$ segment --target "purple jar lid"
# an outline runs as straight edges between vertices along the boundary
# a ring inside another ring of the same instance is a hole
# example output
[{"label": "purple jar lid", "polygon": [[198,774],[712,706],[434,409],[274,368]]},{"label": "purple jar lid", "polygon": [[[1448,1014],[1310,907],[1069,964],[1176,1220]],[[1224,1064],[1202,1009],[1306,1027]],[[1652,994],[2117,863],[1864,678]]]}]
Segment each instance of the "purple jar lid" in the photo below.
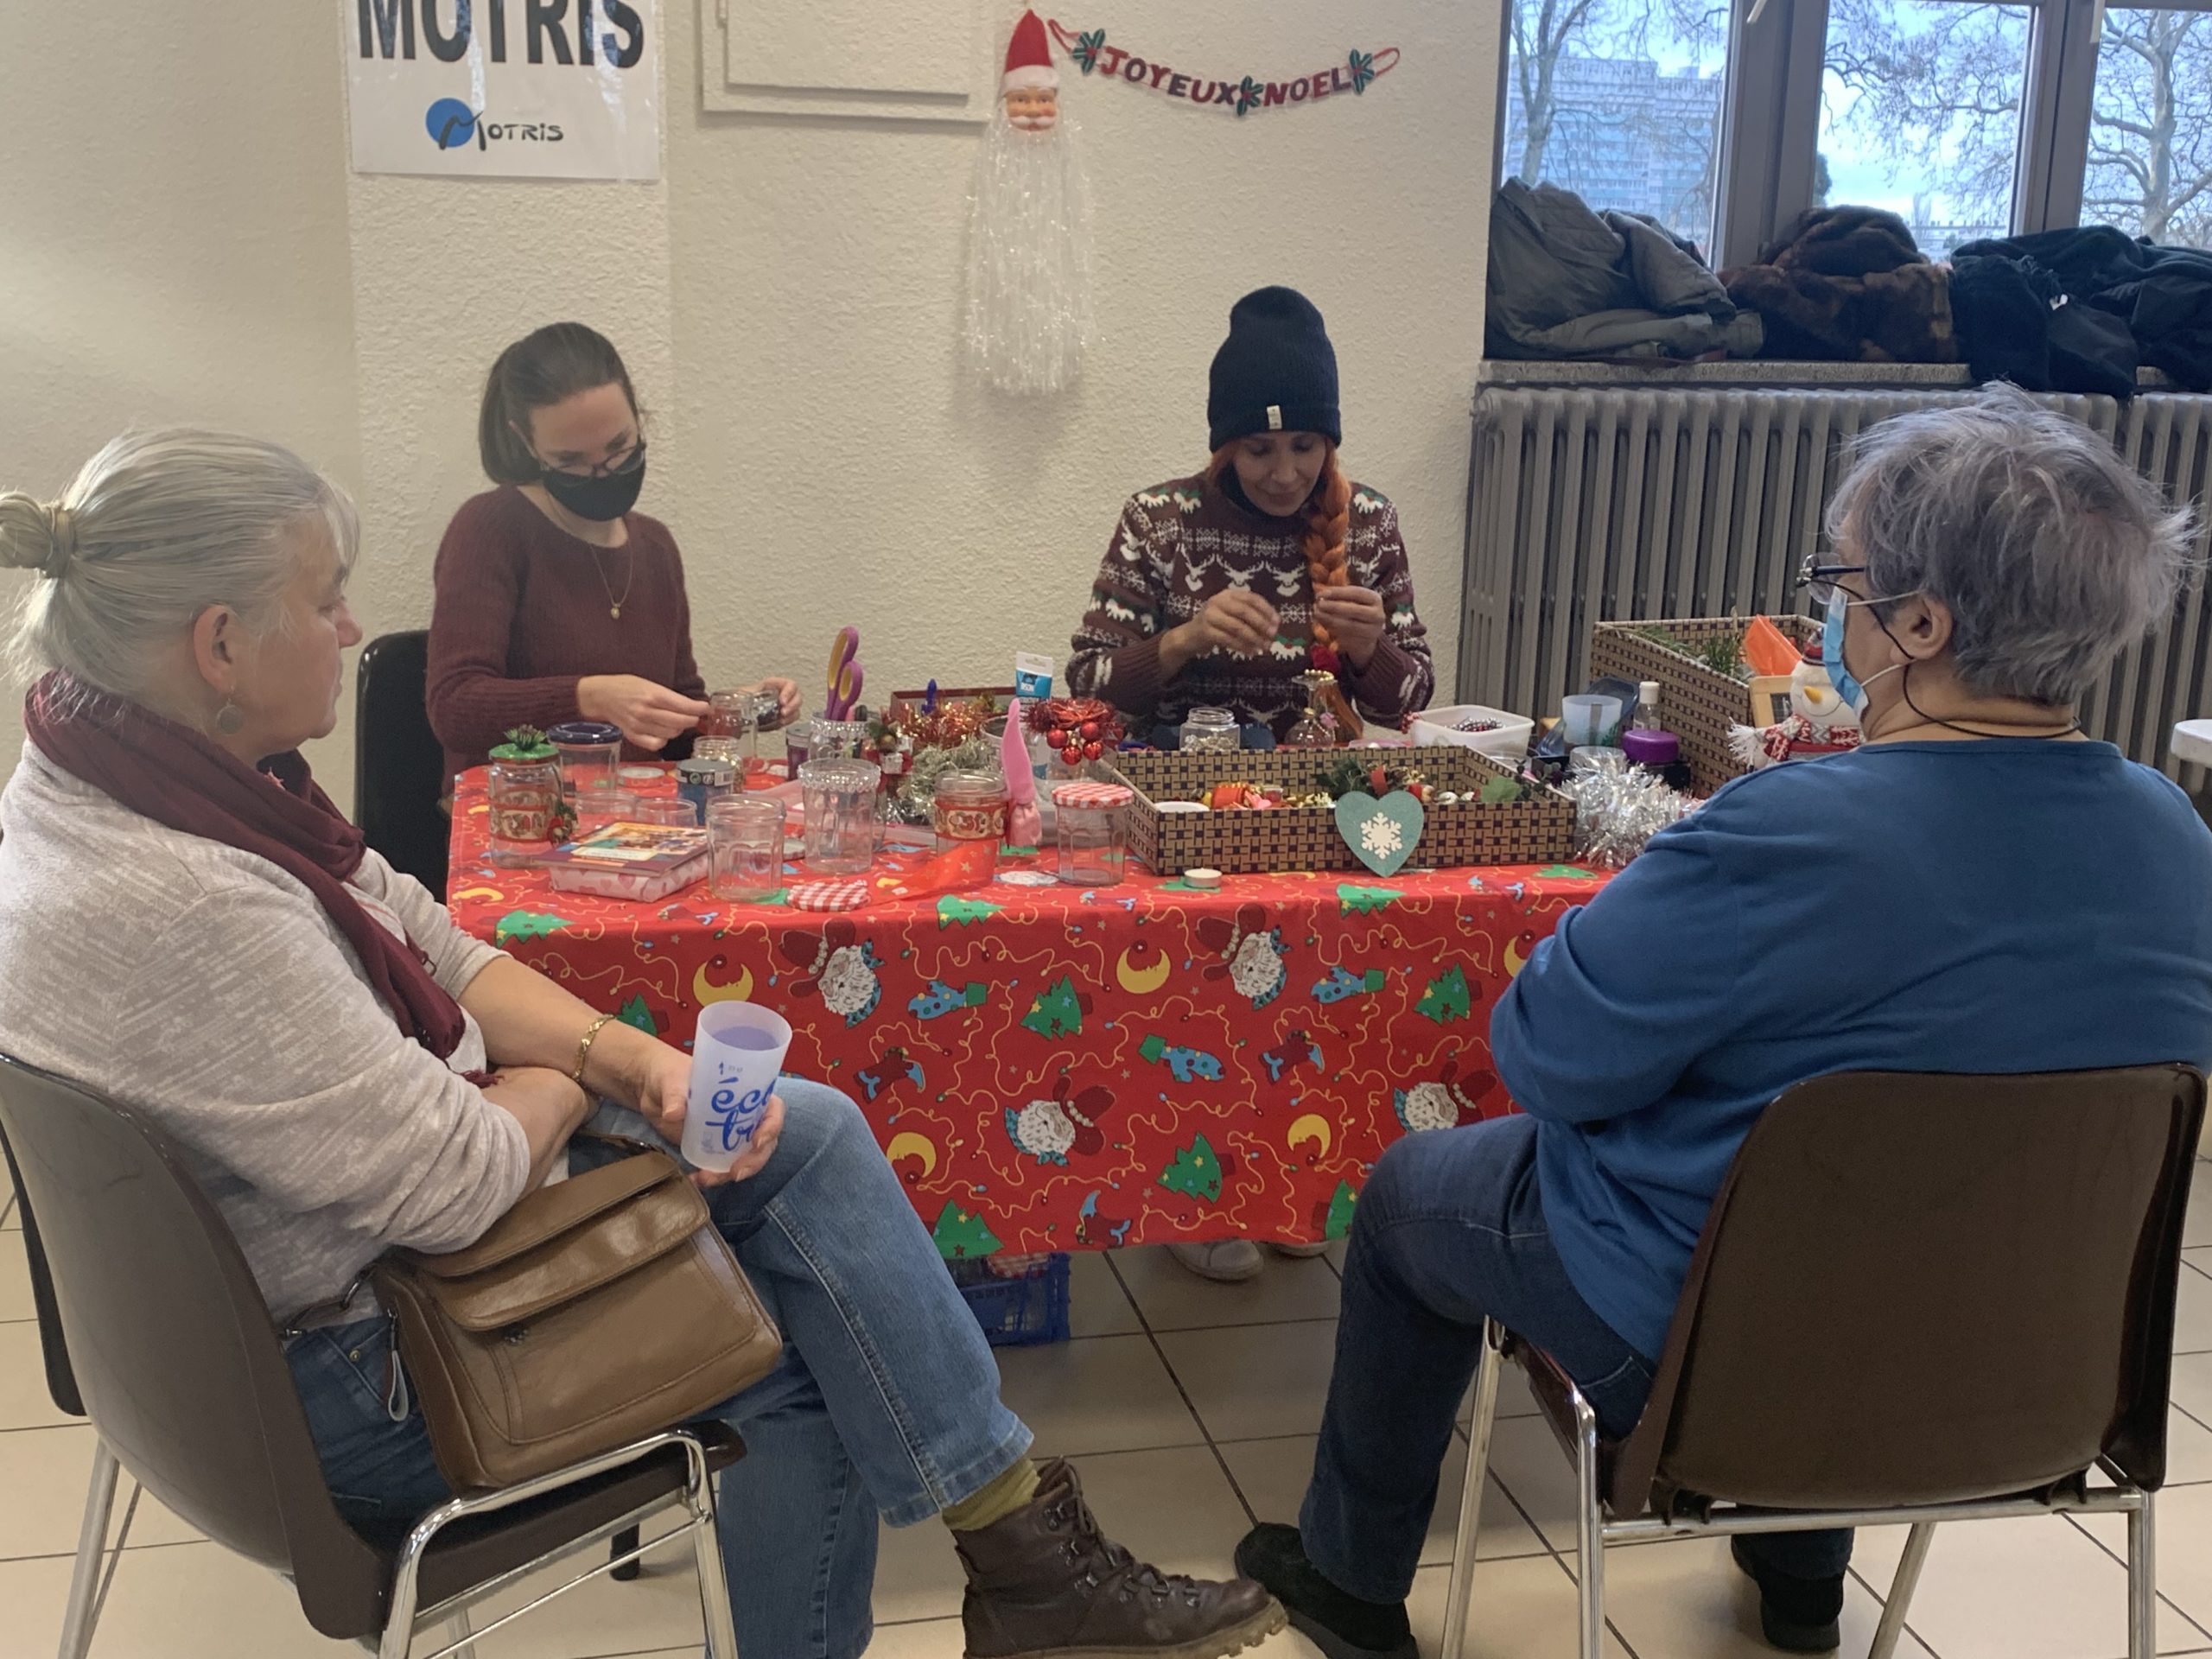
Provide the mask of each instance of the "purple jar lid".
[{"label": "purple jar lid", "polygon": [[1631,728],[1620,734],[1620,746],[1631,764],[1657,766],[1672,763],[1680,758],[1680,744],[1675,734],[1663,730]]},{"label": "purple jar lid", "polygon": [[578,747],[620,744],[622,741],[621,729],[614,725],[598,721],[577,721],[553,726],[546,734],[548,740],[558,746]]}]

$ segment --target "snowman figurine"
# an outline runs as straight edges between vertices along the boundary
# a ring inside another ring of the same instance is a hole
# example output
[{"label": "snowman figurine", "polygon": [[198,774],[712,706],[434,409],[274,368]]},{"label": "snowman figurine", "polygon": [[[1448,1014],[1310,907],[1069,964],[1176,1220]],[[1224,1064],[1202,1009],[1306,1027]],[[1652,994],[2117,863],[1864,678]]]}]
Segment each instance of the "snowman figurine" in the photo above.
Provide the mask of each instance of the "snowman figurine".
[{"label": "snowman figurine", "polygon": [[1810,727],[1812,742],[1823,744],[1856,741],[1857,715],[1838,693],[1823,663],[1821,641],[1816,638],[1805,643],[1802,657],[1789,676],[1792,712]]}]

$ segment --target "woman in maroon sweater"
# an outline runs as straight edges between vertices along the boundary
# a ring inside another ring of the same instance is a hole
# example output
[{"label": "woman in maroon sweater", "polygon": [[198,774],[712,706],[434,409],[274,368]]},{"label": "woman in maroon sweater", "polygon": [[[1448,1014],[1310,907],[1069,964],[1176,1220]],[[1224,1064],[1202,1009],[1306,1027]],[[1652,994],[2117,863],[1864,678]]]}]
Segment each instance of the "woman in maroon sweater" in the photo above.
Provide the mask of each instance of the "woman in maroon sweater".
[{"label": "woman in maroon sweater", "polygon": [[[645,478],[646,446],[630,378],[612,342],[583,324],[558,322],[507,346],[490,371],[480,414],[479,444],[484,471],[500,487],[472,499],[454,517],[437,555],[426,691],[429,721],[445,747],[448,774],[480,764],[509,728],[589,719],[619,727],[632,759],[664,753],[708,714],[705,683],[694,658],[681,557],[665,524],[632,510]],[[795,683],[770,679],[786,720],[798,712]]]}]

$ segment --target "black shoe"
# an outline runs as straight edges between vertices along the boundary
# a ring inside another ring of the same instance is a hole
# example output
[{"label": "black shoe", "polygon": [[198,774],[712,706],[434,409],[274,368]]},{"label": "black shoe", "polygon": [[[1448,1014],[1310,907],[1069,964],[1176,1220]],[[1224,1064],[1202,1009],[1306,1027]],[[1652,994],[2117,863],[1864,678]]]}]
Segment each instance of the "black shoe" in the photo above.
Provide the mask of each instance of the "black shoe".
[{"label": "black shoe", "polygon": [[1291,1625],[1313,1641],[1326,1659],[1419,1659],[1404,1603],[1378,1604],[1354,1598],[1331,1582],[1306,1557],[1296,1527],[1264,1522],[1250,1531],[1238,1545],[1235,1560],[1239,1573],[1270,1591],[1287,1610]]},{"label": "black shoe", "polygon": [[1781,1650],[1796,1653],[1827,1653],[1840,1646],[1840,1618],[1844,1596],[1844,1576],[1808,1580],[1776,1570],[1760,1560],[1750,1548],[1748,1536],[1738,1534],[1732,1539],[1732,1556],[1738,1567],[1755,1581],[1760,1592],[1760,1621],[1766,1643]]}]

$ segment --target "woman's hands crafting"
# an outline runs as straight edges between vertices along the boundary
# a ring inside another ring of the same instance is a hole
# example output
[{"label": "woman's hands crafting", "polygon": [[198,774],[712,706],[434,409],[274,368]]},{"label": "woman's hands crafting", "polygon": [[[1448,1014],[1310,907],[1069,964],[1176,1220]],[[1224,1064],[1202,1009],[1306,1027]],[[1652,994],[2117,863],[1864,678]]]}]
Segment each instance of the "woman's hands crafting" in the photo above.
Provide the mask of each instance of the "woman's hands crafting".
[{"label": "woman's hands crafting", "polygon": [[1371,659],[1388,626],[1387,610],[1382,596],[1372,589],[1349,586],[1321,588],[1315,596],[1314,619],[1329,629],[1340,652],[1357,668],[1363,669]]},{"label": "woman's hands crafting", "polygon": [[579,681],[576,692],[579,713],[585,718],[618,726],[628,743],[653,753],[695,726],[710,712],[709,706],[635,675],[588,676]]}]

